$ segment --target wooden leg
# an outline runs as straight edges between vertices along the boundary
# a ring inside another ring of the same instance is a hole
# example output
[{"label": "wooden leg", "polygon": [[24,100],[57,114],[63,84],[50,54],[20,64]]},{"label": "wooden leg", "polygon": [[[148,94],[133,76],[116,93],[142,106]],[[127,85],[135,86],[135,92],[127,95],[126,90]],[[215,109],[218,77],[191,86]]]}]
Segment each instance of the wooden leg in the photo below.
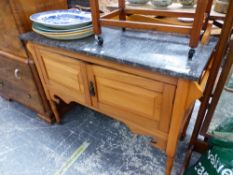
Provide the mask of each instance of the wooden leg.
[{"label": "wooden leg", "polygon": [[208,0],[198,0],[197,2],[197,6],[194,18],[193,27],[192,31],[191,32],[191,37],[189,45],[192,48],[196,48],[198,45],[201,31],[203,26],[203,22],[205,17],[205,13],[207,8],[208,2]]},{"label": "wooden leg", "polygon": [[172,170],[173,165],[174,157],[167,156],[166,168],[165,175],[170,175]]},{"label": "wooden leg", "polygon": [[171,173],[172,168],[178,142],[179,138],[180,130],[181,129],[185,114],[185,110],[182,109],[186,109],[187,103],[186,105],[188,95],[189,93],[189,89],[190,85],[188,81],[186,80],[179,80],[177,84],[177,88],[175,98],[174,104],[174,108],[172,114],[172,118],[169,135],[168,136],[168,141],[166,151],[167,158],[166,169],[166,175],[170,175]]},{"label": "wooden leg", "polygon": [[195,49],[194,48],[190,48],[190,49],[188,53],[188,60],[190,60],[191,61],[195,53]]},{"label": "wooden leg", "polygon": [[95,35],[95,40],[96,40],[98,45],[101,46],[102,46],[104,42],[103,38],[99,35]]},{"label": "wooden leg", "polygon": [[56,120],[56,123],[61,123],[61,119],[56,106],[55,102],[51,100],[49,100],[50,105],[51,107]]},{"label": "wooden leg", "polygon": [[[119,7],[120,11],[119,18],[120,20],[124,20],[125,21],[126,20],[125,7],[125,0],[119,0],[118,4],[119,2]],[[127,28],[122,28],[123,33],[126,29]]]},{"label": "wooden leg", "polygon": [[92,14],[92,19],[93,29],[95,34],[95,38],[97,42],[98,45],[101,46],[103,45],[103,38],[101,36],[102,30],[101,32],[100,17],[100,12],[98,0],[90,0],[89,3],[90,1],[90,6]]},{"label": "wooden leg", "polygon": [[95,35],[99,36],[101,33],[101,28],[99,20],[100,18],[100,12],[98,0],[90,0],[89,3],[90,1],[90,6],[92,14],[92,20],[93,28]]}]

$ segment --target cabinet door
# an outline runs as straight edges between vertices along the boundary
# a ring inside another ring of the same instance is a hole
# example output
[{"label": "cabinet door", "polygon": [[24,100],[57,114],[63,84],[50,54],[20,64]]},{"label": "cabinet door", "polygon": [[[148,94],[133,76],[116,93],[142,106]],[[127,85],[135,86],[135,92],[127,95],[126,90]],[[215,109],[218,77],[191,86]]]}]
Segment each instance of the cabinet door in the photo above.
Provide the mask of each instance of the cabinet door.
[{"label": "cabinet door", "polygon": [[40,50],[39,52],[40,56],[39,61],[38,59],[40,66],[40,71],[42,71],[42,74],[48,90],[51,96],[52,97],[57,96],[61,98],[67,103],[69,103],[73,101],[76,102],[83,103],[87,103],[88,101],[88,97],[87,93],[88,88],[85,88],[85,84],[87,87],[86,71],[85,67],[85,63],[82,62],[59,54],[54,53],[50,51]]},{"label": "cabinet door", "polygon": [[118,119],[124,122],[131,128],[137,132],[147,135],[154,136],[161,139],[165,142],[167,138],[167,134],[169,130],[172,109],[173,105],[173,101],[176,87],[172,85],[161,82],[148,79],[138,76],[110,69],[92,65],[87,68],[88,69],[90,84],[94,84],[95,93],[93,93],[92,100],[93,106],[97,108],[107,114],[112,115]]}]

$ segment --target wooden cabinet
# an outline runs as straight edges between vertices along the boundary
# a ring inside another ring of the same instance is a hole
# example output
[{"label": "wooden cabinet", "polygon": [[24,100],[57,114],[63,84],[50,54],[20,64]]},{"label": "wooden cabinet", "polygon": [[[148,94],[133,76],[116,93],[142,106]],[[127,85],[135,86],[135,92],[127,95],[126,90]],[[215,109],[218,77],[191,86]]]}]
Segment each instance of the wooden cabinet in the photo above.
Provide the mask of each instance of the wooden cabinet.
[{"label": "wooden cabinet", "polygon": [[28,42],[27,46],[35,62],[37,68],[48,99],[58,122],[60,122],[60,117],[57,111],[55,102],[57,97],[63,99],[66,103],[77,102],[97,111],[101,112],[125,123],[133,132],[152,137],[154,146],[166,152],[167,156],[166,174],[170,174],[178,140],[185,122],[188,115],[192,108],[194,103],[202,94],[204,81],[200,85],[196,82],[166,76],[156,73],[100,59],[90,56],[74,53],[53,48],[49,48]]},{"label": "wooden cabinet", "polygon": [[11,99],[19,102],[27,106],[36,111],[39,115],[41,117],[50,123],[52,120],[50,109],[50,107],[47,101],[40,81],[36,70],[34,65],[30,63],[24,44],[20,41],[19,37],[20,33],[32,30],[31,29],[31,23],[29,19],[29,16],[34,13],[46,10],[53,9],[62,9],[66,8],[67,4],[66,0],[51,1],[43,0],[1,0],[0,3],[0,47],[0,95],[8,99]]},{"label": "wooden cabinet", "polygon": [[153,80],[136,75],[92,64],[82,61],[44,49],[38,49],[36,54],[40,55],[35,61],[38,66],[44,81],[44,85],[49,97],[52,100],[56,101],[56,97],[59,97],[67,103],[74,102],[80,103],[112,116],[117,119],[127,124],[131,128],[139,133],[146,134],[154,138],[159,148],[164,148],[167,142],[173,104],[176,86],[166,82]]}]

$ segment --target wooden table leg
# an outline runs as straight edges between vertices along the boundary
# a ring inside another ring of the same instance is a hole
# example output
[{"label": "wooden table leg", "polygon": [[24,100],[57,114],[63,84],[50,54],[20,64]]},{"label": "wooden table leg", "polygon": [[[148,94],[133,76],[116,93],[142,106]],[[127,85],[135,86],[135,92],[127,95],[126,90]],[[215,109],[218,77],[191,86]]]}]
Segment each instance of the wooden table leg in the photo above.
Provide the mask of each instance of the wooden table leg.
[{"label": "wooden table leg", "polygon": [[174,157],[167,156],[166,166],[165,175],[170,175],[172,170],[174,159]]},{"label": "wooden table leg", "polygon": [[171,125],[170,131],[168,137],[168,141],[166,150],[167,160],[166,166],[166,170],[165,174],[168,175],[170,175],[172,170],[173,163],[175,155],[180,133],[180,129],[182,125],[184,119],[186,106],[187,105],[186,103],[189,92],[189,85],[190,87],[189,81],[180,79],[178,81],[175,99],[174,104],[174,109],[173,109]]}]

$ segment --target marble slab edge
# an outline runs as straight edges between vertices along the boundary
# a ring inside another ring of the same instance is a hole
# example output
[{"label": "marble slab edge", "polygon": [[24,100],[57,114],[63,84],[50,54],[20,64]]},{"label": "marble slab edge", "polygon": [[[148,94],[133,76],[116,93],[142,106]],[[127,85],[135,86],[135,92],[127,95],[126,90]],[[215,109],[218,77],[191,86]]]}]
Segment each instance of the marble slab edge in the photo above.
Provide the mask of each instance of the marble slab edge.
[{"label": "marble slab edge", "polygon": [[[201,73],[197,75],[198,74],[190,74],[182,72],[175,72],[167,69],[156,67],[151,67],[147,65],[142,64],[131,61],[126,60],[102,54],[95,53],[87,51],[79,47],[70,47],[71,44],[73,46],[74,42],[66,41],[62,41],[51,39],[45,37],[35,33],[36,32],[29,32],[21,35],[20,34],[20,39],[23,41],[30,41],[34,43],[55,48],[59,48],[68,51],[76,52],[78,53],[96,57],[102,59],[109,61],[115,62],[121,64],[132,66],[136,68],[140,68],[146,70],[147,70],[167,76],[171,76],[175,78],[180,78],[193,81],[199,81],[201,77]],[[92,37],[85,38],[84,40],[80,40],[80,44],[83,44],[88,43],[88,44],[92,43],[94,39],[93,35]],[[94,47],[101,49],[101,46],[96,46]],[[207,60],[206,64],[209,62]],[[202,65],[204,67],[207,65]]]}]

